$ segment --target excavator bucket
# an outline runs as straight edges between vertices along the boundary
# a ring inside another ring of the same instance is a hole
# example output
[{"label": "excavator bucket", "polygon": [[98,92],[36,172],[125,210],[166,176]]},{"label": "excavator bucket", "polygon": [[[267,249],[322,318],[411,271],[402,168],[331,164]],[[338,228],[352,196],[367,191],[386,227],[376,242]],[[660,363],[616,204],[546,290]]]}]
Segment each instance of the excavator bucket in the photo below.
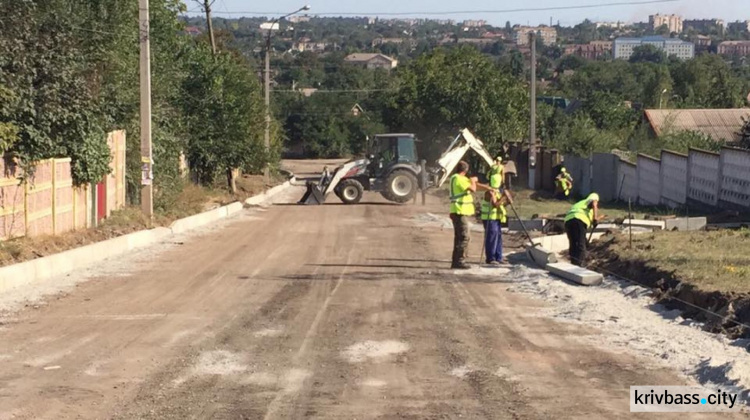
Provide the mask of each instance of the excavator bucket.
[{"label": "excavator bucket", "polygon": [[318,185],[312,182],[307,182],[306,186],[307,188],[306,192],[298,204],[311,205],[320,205],[324,203],[326,198],[325,194],[321,191]]}]

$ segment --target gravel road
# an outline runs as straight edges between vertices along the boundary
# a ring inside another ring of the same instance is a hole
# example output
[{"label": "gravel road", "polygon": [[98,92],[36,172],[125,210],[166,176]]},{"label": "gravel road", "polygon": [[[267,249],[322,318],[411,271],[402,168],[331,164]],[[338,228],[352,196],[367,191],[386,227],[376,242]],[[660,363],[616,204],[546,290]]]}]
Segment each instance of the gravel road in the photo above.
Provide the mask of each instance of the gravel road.
[{"label": "gravel road", "polygon": [[[99,266],[67,275],[34,290],[19,291],[4,301],[6,310],[0,326],[0,419],[117,418],[177,419],[196,418],[239,419],[334,418],[355,419],[491,418],[495,419],[640,418],[629,413],[629,385],[695,383],[679,369],[654,362],[644,352],[619,350],[607,344],[613,332],[586,323],[561,320],[553,305],[528,296],[529,289],[513,291],[521,280],[513,269],[480,269],[461,274],[448,270],[452,230],[415,221],[419,215],[444,213],[445,205],[431,196],[427,206],[391,205],[372,193],[360,206],[342,206],[334,196],[328,206],[290,206],[304,191],[296,186],[277,198],[282,203],[266,208],[249,209],[235,218]],[[478,256],[481,233],[476,233],[471,252]],[[38,300],[20,308],[25,298]]]}]

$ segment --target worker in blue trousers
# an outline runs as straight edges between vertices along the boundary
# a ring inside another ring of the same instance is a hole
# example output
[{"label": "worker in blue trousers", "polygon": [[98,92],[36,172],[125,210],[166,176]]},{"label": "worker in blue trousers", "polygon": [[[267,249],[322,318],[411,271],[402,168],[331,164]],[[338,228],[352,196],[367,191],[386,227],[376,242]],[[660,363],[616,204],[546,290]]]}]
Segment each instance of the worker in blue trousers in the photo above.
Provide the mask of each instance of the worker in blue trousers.
[{"label": "worker in blue trousers", "polygon": [[502,157],[498,157],[487,176],[491,190],[485,193],[481,205],[481,217],[485,232],[485,240],[484,245],[486,256],[486,264],[499,265],[507,262],[503,256],[502,249],[502,224],[507,223],[507,212],[505,208],[505,204],[512,203],[512,198],[508,191],[503,188],[504,180],[504,167],[502,161]]}]

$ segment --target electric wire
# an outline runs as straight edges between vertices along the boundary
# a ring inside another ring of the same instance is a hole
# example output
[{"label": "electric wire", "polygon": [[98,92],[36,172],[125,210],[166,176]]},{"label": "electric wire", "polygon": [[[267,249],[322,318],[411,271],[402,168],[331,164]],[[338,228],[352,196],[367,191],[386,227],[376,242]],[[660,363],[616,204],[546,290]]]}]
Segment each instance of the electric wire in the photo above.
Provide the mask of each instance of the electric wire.
[{"label": "electric wire", "polygon": [[[448,15],[471,14],[495,14],[546,11],[568,10],[615,7],[680,2],[684,0],[642,0],[629,2],[622,1],[605,3],[562,6],[532,7],[490,10],[467,10],[445,11],[419,11],[397,12],[340,12],[326,11],[312,14],[319,16],[366,16],[370,15],[377,16],[411,16],[416,15],[433,16]],[[235,11],[231,12],[216,12],[224,14],[266,15],[278,15],[287,13],[288,12],[270,11]]]}]

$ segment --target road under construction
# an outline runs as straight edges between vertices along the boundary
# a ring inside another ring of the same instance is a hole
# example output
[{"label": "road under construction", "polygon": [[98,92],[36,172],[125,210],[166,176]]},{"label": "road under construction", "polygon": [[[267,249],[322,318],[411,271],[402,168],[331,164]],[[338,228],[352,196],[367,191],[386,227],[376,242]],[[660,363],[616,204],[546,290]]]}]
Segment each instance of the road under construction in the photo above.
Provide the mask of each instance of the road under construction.
[{"label": "road under construction", "polygon": [[[692,379],[634,351],[616,351],[604,344],[610,333],[592,326],[562,322],[545,314],[546,303],[509,289],[519,280],[512,266],[486,273],[449,271],[453,231],[438,223],[424,223],[424,214],[447,215],[447,198],[429,194],[426,205],[398,205],[370,192],[354,207],[333,202],[318,206],[295,206],[305,187],[295,186],[275,197],[276,204],[248,209],[235,218],[87,270],[80,270],[64,276],[73,286],[35,302],[4,312],[0,326],[0,419],[118,418],[183,419],[187,418],[246,419],[318,418],[322,419],[533,418],[629,418],[629,386],[637,384],[690,384]],[[286,162],[288,169],[298,173],[320,172],[323,162]],[[481,247],[481,231],[475,231],[470,252],[476,260]],[[522,251],[511,263],[525,265]],[[507,244],[519,252],[521,240]]]}]

